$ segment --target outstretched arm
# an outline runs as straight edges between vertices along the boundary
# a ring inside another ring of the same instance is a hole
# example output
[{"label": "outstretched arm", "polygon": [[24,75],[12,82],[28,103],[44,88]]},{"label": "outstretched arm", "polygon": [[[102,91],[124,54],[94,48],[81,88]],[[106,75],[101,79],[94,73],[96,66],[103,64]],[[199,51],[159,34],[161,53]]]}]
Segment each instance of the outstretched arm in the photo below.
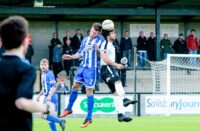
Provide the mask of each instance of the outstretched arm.
[{"label": "outstretched arm", "polygon": [[49,114],[54,114],[54,108],[55,108],[52,103],[47,103],[44,105],[45,104],[41,104],[31,99],[24,98],[22,97],[23,98],[18,98],[15,102],[15,104],[18,109],[26,111],[31,113],[36,112],[40,112],[44,114],[51,113]]},{"label": "outstretched arm", "polygon": [[82,56],[78,53],[77,53],[73,55],[64,54],[62,57],[63,60],[78,59]]}]

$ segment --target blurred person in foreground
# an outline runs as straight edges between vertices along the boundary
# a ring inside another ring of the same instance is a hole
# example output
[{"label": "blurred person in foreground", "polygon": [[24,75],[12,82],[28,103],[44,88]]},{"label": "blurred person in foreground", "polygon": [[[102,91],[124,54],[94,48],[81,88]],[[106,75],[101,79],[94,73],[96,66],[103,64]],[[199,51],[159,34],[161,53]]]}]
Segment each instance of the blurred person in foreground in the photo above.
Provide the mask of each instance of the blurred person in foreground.
[{"label": "blurred person in foreground", "polygon": [[32,112],[40,112],[44,114],[54,114],[54,109],[52,103],[48,102],[44,105],[32,100],[33,94],[33,87],[36,77],[36,73],[34,67],[24,62],[25,57],[28,47],[28,21],[22,17],[18,16],[12,16],[0,22],[0,36],[5,49],[6,50],[0,62],[0,103],[4,106],[1,106],[0,111],[0,128],[6,131],[32,131]]}]

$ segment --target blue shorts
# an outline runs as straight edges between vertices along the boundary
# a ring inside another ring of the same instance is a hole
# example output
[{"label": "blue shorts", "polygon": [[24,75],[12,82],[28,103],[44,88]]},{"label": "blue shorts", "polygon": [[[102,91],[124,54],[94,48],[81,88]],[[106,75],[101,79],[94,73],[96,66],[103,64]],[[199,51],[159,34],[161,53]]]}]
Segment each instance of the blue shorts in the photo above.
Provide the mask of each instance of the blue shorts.
[{"label": "blue shorts", "polygon": [[77,71],[75,76],[74,81],[79,83],[83,83],[85,87],[90,88],[95,88],[96,81],[97,77],[97,68],[92,68],[80,67]]},{"label": "blue shorts", "polygon": [[[58,94],[54,93],[54,95],[52,97],[51,101],[54,105],[55,107],[55,111],[58,111]],[[44,101],[45,104],[46,102],[47,96],[45,96]]]}]

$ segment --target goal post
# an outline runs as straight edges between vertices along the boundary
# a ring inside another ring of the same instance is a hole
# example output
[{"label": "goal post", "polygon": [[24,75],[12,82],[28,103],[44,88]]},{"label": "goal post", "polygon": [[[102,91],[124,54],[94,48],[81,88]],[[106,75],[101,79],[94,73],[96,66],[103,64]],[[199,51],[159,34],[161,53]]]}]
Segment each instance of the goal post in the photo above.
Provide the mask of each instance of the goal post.
[{"label": "goal post", "polygon": [[165,113],[166,115],[170,115],[171,114],[170,110],[171,104],[171,100],[173,96],[188,95],[188,94],[192,95],[196,94],[200,94],[200,55],[188,54],[168,54],[166,60],[155,62],[150,62],[151,69],[152,73],[153,87],[153,94],[158,95],[165,97],[166,103]]}]

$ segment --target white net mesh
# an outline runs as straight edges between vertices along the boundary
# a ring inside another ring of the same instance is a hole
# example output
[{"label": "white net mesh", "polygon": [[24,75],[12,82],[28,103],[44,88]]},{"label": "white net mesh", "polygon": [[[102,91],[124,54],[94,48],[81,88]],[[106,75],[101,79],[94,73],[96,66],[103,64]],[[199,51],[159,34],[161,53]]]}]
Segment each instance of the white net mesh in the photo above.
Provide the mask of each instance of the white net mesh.
[{"label": "white net mesh", "polygon": [[[151,67],[152,71],[153,85],[153,93],[156,94],[166,94],[170,92],[170,94],[196,94],[200,92],[200,55],[185,55],[171,54],[168,56],[168,60],[166,60],[158,62],[150,62]],[[169,69],[169,71],[166,70]]]}]

